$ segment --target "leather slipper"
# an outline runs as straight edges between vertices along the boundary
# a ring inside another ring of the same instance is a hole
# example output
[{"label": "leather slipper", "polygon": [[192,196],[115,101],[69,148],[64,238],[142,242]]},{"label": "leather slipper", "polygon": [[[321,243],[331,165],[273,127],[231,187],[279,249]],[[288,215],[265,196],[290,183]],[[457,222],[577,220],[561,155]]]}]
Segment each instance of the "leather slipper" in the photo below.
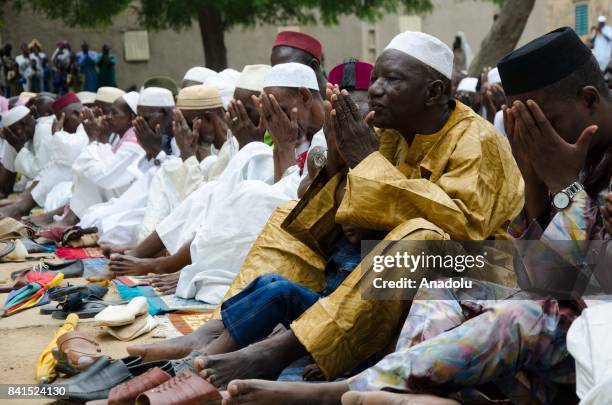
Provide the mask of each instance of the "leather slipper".
[{"label": "leather slipper", "polygon": [[99,326],[121,326],[130,324],[134,322],[137,316],[146,314],[148,310],[148,303],[145,297],[140,296],[133,298],[127,305],[110,306],[94,317]]},{"label": "leather slipper", "polygon": [[158,367],[154,367],[139,375],[111,389],[109,393],[108,402],[109,405],[132,405],[138,395],[163,383],[171,379],[172,376]]},{"label": "leather slipper", "polygon": [[211,404],[218,403],[222,400],[222,396],[214,386],[191,371],[186,370],[178,375],[156,387],[146,391],[136,398],[136,405],[167,405],[190,404]]},{"label": "leather slipper", "polygon": [[93,339],[82,332],[74,331],[63,334],[56,340],[57,349],[51,352],[58,362],[56,369],[61,372],[72,375],[78,373],[92,365],[97,359],[102,356],[99,344]]}]

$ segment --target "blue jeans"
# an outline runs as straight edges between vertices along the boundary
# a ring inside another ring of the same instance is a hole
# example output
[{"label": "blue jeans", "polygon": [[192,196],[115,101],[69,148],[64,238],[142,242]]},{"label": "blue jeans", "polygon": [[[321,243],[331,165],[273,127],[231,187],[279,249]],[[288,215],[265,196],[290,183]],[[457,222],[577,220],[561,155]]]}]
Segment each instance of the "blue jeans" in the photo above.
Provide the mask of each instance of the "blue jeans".
[{"label": "blue jeans", "polygon": [[256,278],[239,293],[225,301],[221,308],[222,322],[239,348],[245,347],[268,336],[279,323],[287,327],[320,298],[319,294],[296,283],[292,282],[277,274],[268,274]]}]

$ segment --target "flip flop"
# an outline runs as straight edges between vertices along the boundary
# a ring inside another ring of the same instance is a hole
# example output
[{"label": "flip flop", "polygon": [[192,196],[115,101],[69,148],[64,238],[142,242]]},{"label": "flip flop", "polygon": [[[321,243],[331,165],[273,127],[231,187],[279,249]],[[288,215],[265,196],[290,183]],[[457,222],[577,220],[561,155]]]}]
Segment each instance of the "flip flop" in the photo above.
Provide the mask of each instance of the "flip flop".
[{"label": "flip flop", "polygon": [[103,301],[83,301],[82,305],[78,309],[60,310],[52,312],[51,315],[53,319],[66,319],[70,313],[74,313],[78,315],[80,319],[88,319],[93,318],[105,309],[109,307],[109,305]]}]

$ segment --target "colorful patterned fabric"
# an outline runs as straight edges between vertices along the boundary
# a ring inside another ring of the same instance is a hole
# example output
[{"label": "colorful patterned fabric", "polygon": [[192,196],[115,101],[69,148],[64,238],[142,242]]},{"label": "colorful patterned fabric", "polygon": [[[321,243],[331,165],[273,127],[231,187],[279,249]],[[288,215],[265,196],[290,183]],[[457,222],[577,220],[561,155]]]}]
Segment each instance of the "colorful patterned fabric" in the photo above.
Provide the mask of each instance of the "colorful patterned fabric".
[{"label": "colorful patterned fabric", "polygon": [[[453,300],[428,300],[414,302],[397,344],[396,351],[388,355],[376,365],[349,379],[348,384],[352,390],[363,391],[387,389],[415,393],[424,392],[447,396],[452,393],[458,393],[457,398],[470,403],[471,388],[488,383],[495,383],[498,389],[514,403],[534,403],[534,399],[544,403],[551,403],[557,392],[558,384],[571,384],[574,378],[574,364],[566,349],[565,336],[570,322],[564,322],[556,301],[536,301],[522,300],[502,302],[492,300],[475,303],[482,309],[479,315],[469,318],[465,314],[471,312],[473,302],[461,302]],[[516,381],[518,372],[521,377],[528,376],[526,386]]]},{"label": "colorful patterned fabric", "polygon": [[[459,392],[458,398],[470,402],[465,397],[473,392],[470,388],[488,383],[495,383],[498,389],[515,403],[531,403],[535,400],[544,403],[553,403],[563,385],[572,387],[575,380],[575,364],[566,347],[567,330],[577,315],[574,305],[554,300],[517,300],[522,292],[501,289],[489,283],[476,282],[477,289],[470,289],[470,294],[485,293],[476,300],[465,296],[465,292],[446,290],[420,290],[402,330],[395,352],[387,356],[373,367],[350,379],[349,384],[352,390],[368,390],[391,389],[407,392],[431,392],[446,395]],[[602,219],[596,207],[603,203],[604,190],[593,200],[583,191],[576,195],[570,207],[551,215],[551,220],[543,231],[537,220],[527,225],[524,214],[512,223],[510,231],[515,238],[528,240],[557,241],[576,241],[575,248],[563,255],[564,259],[577,266],[583,262],[585,244],[577,242],[610,238],[602,232]],[[542,269],[527,269],[531,271],[542,271]],[[506,300],[514,294],[513,300]]]}]

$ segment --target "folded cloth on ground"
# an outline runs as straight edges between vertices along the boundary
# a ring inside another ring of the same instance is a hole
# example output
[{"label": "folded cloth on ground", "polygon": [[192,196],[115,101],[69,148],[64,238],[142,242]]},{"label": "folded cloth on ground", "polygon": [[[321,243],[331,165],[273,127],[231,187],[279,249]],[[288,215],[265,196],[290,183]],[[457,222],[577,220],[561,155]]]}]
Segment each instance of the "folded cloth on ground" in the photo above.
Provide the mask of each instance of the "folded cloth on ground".
[{"label": "folded cloth on ground", "polygon": [[129,341],[135,339],[140,336],[153,330],[158,324],[157,320],[147,313],[136,317],[133,323],[123,326],[109,327],[105,327],[105,331],[117,339],[124,341]]},{"label": "folded cloth on ground", "polygon": [[101,249],[96,247],[94,248],[77,248],[65,247],[61,247],[56,249],[56,256],[63,259],[80,259],[99,258],[103,258],[104,256]]},{"label": "folded cloth on ground", "polygon": [[140,296],[146,297],[149,305],[149,314],[156,315],[174,311],[194,311],[215,309],[218,306],[193,299],[185,299],[178,297],[174,294],[166,295],[160,295],[152,286],[143,286],[129,287],[116,280],[113,280],[118,292],[122,299],[128,300]]},{"label": "folded cloth on ground", "polygon": [[109,306],[97,315],[94,318],[99,326],[121,326],[130,324],[135,321],[137,316],[142,315],[147,313],[148,309],[147,299],[144,297],[135,297],[127,304],[123,305]]},{"label": "folded cloth on ground", "polygon": [[0,220],[0,240],[9,239],[19,238],[24,237],[28,238],[33,237],[35,233],[34,229],[12,218],[6,217],[1,219]]}]

